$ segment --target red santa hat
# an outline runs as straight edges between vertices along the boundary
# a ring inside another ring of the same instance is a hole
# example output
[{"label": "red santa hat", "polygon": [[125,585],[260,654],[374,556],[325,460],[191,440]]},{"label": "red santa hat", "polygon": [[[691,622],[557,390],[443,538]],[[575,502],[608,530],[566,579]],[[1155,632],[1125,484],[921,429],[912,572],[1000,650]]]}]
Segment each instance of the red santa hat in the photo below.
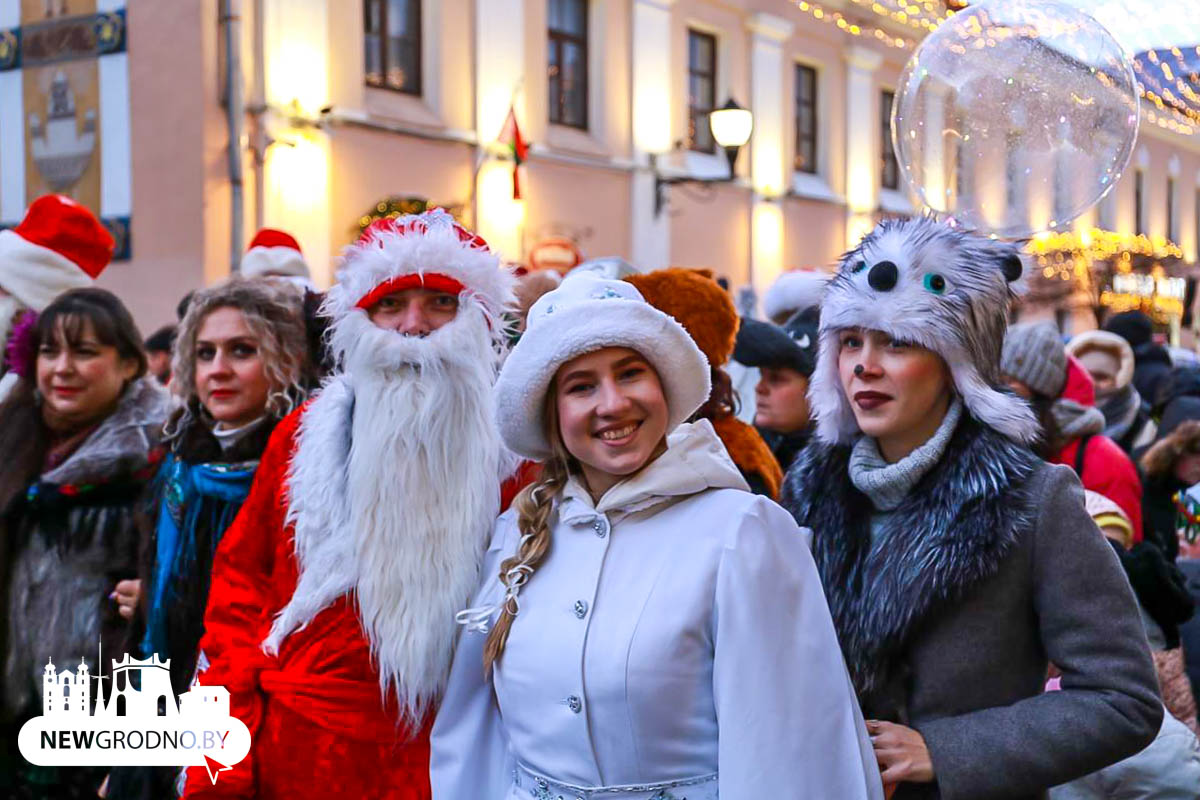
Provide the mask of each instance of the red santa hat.
[{"label": "red santa hat", "polygon": [[781,274],[766,292],[763,301],[764,311],[768,319],[787,318],[797,311],[820,304],[821,296],[831,275],[817,270],[805,269],[788,271]]},{"label": "red santa hat", "polygon": [[495,322],[514,305],[514,278],[482,238],[464,228],[442,209],[432,209],[421,214],[378,220],[370,225],[355,244],[345,248],[336,286],[330,288],[325,307],[335,321],[357,309],[367,310],[386,295],[411,288],[426,288],[469,296],[479,302],[489,320]]},{"label": "red santa hat", "polygon": [[311,275],[298,242],[293,236],[281,230],[265,228],[255,233],[240,264],[240,273],[246,277],[256,277],[266,275],[292,276],[310,279]]},{"label": "red santa hat", "polygon": [[26,306],[40,312],[57,296],[67,290],[89,286],[112,259],[115,243],[110,233],[86,207],[63,195],[45,195],[33,201],[20,225],[12,229],[0,231],[0,286]]}]

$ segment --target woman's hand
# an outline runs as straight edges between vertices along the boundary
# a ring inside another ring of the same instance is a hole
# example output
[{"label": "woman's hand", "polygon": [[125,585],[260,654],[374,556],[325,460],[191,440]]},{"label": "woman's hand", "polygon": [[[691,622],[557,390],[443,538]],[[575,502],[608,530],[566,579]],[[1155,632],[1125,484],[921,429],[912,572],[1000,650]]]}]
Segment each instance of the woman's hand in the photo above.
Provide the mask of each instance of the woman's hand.
[{"label": "woman's hand", "polygon": [[121,617],[128,620],[134,617],[141,593],[141,581],[136,579],[119,581],[110,597],[118,603],[118,611]]},{"label": "woman's hand", "polygon": [[916,730],[900,725],[883,721],[867,720],[866,725],[881,772],[882,781],[886,785],[904,782],[917,783],[927,783],[935,780],[931,759],[923,737]]}]

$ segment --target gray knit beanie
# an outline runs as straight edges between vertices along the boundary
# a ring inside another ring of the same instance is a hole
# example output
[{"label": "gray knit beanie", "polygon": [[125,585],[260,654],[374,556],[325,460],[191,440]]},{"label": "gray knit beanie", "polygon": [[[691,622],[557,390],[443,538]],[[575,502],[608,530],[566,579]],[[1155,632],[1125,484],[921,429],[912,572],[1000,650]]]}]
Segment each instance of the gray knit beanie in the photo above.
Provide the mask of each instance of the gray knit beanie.
[{"label": "gray knit beanie", "polygon": [[1039,395],[1050,398],[1059,398],[1066,382],[1067,360],[1064,342],[1055,326],[1049,322],[1019,324],[1009,328],[1003,346],[1001,361],[1001,372],[1018,380]]}]

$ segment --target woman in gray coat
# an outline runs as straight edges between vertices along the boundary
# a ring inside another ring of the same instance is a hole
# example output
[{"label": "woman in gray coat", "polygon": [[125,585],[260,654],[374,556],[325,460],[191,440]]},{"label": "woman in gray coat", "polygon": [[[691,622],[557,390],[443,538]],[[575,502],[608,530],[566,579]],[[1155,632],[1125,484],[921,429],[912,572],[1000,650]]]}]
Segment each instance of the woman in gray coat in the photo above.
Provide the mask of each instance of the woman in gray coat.
[{"label": "woman in gray coat", "polygon": [[[896,785],[895,799],[1041,799],[1048,788],[1101,768],[1144,749],[1159,729],[1162,711],[1150,656],[1130,588],[1111,549],[1086,513],[1081,486],[1070,468],[1043,463],[1027,447],[1038,435],[1036,421],[1021,399],[995,389],[1011,283],[1021,276],[1021,263],[1015,248],[948,228],[927,218],[884,222],[844,257],[822,303],[818,365],[809,396],[818,419],[817,436],[788,472],[783,501],[801,525],[815,530],[815,558],[886,785]],[[1062,692],[1041,693],[1049,662],[1062,672]]]}]

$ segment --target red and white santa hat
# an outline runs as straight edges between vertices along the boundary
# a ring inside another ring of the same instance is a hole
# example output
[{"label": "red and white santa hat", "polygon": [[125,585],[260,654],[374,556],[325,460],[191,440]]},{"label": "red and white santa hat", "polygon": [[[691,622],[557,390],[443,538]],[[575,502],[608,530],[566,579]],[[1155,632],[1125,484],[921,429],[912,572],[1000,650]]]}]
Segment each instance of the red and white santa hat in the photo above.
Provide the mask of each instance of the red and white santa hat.
[{"label": "red and white santa hat", "polygon": [[115,242],[110,233],[86,207],[63,195],[46,195],[34,200],[17,228],[0,231],[0,287],[18,299],[23,305],[40,312],[58,295],[70,289],[88,287],[105,268],[113,256]]},{"label": "red and white santa hat", "polygon": [[325,302],[325,310],[336,321],[357,310],[368,310],[386,295],[412,288],[424,288],[453,293],[472,298],[478,302],[495,330],[499,330],[500,316],[514,306],[514,277],[482,238],[464,228],[442,209],[432,209],[421,214],[377,220],[367,228],[357,242],[344,250],[337,283],[330,289]]},{"label": "red and white santa hat", "polygon": [[310,270],[304,258],[299,244],[293,236],[281,230],[265,228],[257,232],[251,241],[240,263],[240,272],[244,277],[277,276],[294,276],[311,280]]},{"label": "red and white santa hat", "polygon": [[822,294],[832,274],[810,269],[799,269],[783,272],[768,289],[763,300],[764,313],[769,320],[779,320],[779,325],[797,311],[820,304]]}]

